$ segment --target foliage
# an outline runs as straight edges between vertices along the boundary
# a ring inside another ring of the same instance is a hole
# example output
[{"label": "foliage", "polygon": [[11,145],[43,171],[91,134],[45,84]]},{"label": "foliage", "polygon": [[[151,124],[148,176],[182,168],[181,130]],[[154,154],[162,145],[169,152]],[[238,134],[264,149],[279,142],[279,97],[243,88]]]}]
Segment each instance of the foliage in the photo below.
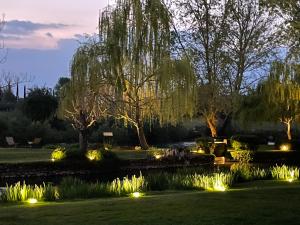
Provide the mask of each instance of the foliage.
[{"label": "foliage", "polygon": [[240,135],[235,135],[230,138],[230,142],[232,147],[236,150],[253,150],[253,151],[257,150],[258,146],[261,142],[260,138],[258,136],[254,135],[245,135],[238,134]]},{"label": "foliage", "polygon": [[210,130],[213,137],[217,137],[218,127],[223,126],[226,119],[222,121],[221,116],[228,118],[239,109],[239,98],[260,78],[256,72],[265,65],[274,53],[275,48],[278,44],[278,34],[276,29],[273,29],[276,20],[273,14],[269,13],[266,9],[260,7],[258,1],[246,1],[238,0],[226,1],[218,0],[214,1],[200,0],[192,0],[188,1],[175,1],[177,4],[173,16],[177,18],[180,22],[178,26],[185,28],[183,32],[177,32],[179,37],[178,45],[186,52],[190,52],[190,58],[196,71],[196,75],[198,83],[198,100],[197,105],[198,115],[204,118]]},{"label": "foliage", "polygon": [[20,201],[24,202],[31,198],[35,199],[39,201],[52,201],[56,199],[57,197],[57,193],[55,189],[51,184],[47,184],[47,186],[44,182],[43,185],[37,186],[39,185],[33,185],[35,186],[27,185],[24,181],[23,184],[19,182],[14,185],[6,186],[6,190],[5,191],[0,197],[1,201],[12,202],[16,202]]},{"label": "foliage", "polygon": [[273,167],[272,166],[271,171],[272,176],[274,179],[283,180],[292,181],[298,179],[299,179],[299,168],[291,167],[285,165],[279,166],[278,165]]},{"label": "foliage", "polygon": [[248,164],[244,163],[235,163],[230,167],[230,171],[234,174],[235,180],[240,181],[258,180],[265,179],[269,177],[269,171],[267,170],[253,167]]},{"label": "foliage", "polygon": [[202,138],[197,138],[196,141],[196,145],[200,148],[205,151],[206,154],[212,154],[213,152],[211,148],[213,143],[213,139],[208,137],[200,137]]},{"label": "foliage", "polygon": [[121,180],[118,178],[114,180],[110,183],[108,188],[110,193],[111,193],[116,196],[124,196],[130,194],[130,193],[139,192],[145,191],[147,186],[147,182],[145,180],[144,176],[140,173],[139,177],[136,177],[134,174],[131,178],[125,177]]},{"label": "foliage", "polygon": [[146,183],[144,178],[141,174],[137,178],[134,174],[131,178],[125,177],[122,179],[117,178],[111,182],[105,183],[87,183],[83,181],[76,178],[68,177],[70,178],[64,178],[58,188],[60,199],[68,199],[85,198],[89,198],[109,196],[126,196],[132,193],[146,190]]},{"label": "foliage", "polygon": [[102,159],[102,155],[100,150],[88,150],[86,154],[86,156],[89,160],[94,161],[100,161]]},{"label": "foliage", "polygon": [[253,152],[248,150],[238,150],[236,151],[231,151],[231,155],[233,158],[235,160],[241,163],[249,163],[252,159],[253,161]]},{"label": "foliage", "polygon": [[104,93],[107,88],[101,82],[103,79],[97,74],[101,72],[101,66],[97,58],[94,54],[94,47],[93,43],[87,43],[78,48],[73,57],[71,64],[71,80],[66,84],[65,84],[61,90],[61,95],[59,105],[59,115],[61,118],[66,119],[71,122],[73,128],[79,132],[79,137],[80,149],[84,154],[87,150],[88,138],[88,129],[94,125],[96,121],[104,117],[105,117],[107,108],[108,107],[105,103]]},{"label": "foliage", "polygon": [[48,119],[54,115],[57,109],[58,105],[57,99],[52,95],[51,90],[50,90],[46,88],[33,88],[35,89],[31,89],[28,95],[24,100],[23,105],[23,111],[25,115],[33,121],[42,121],[42,122]]},{"label": "foliage", "polygon": [[148,149],[148,145],[144,130],[144,125],[147,120],[151,123],[154,119],[159,119],[160,123],[167,122],[175,123],[179,120],[187,116],[192,116],[194,103],[191,99],[195,98],[195,82],[193,70],[190,63],[185,56],[178,56],[172,59],[171,50],[171,39],[170,26],[171,20],[168,9],[162,1],[158,0],[117,0],[115,7],[109,7],[101,14],[99,30],[101,41],[97,49],[103,50],[98,54],[102,61],[106,66],[107,80],[114,90],[115,94],[111,94],[107,96],[112,104],[112,108],[111,113],[114,117],[123,121],[125,125],[129,124],[135,128],[139,138],[140,144],[143,149]]},{"label": "foliage", "polygon": [[51,159],[57,161],[58,159],[58,161],[66,158],[67,155],[66,150],[64,147],[59,147],[55,149],[54,150],[51,154]]},{"label": "foliage", "polygon": [[103,183],[87,183],[79,179],[70,177],[67,177],[62,180],[58,188],[59,196],[59,198],[63,200],[66,199],[91,198],[100,197],[110,196],[110,194],[108,191],[107,184]]},{"label": "foliage", "polygon": [[60,77],[57,83],[54,88],[54,92],[56,97],[61,97],[62,91],[64,86],[70,82],[70,78],[66,77]]}]

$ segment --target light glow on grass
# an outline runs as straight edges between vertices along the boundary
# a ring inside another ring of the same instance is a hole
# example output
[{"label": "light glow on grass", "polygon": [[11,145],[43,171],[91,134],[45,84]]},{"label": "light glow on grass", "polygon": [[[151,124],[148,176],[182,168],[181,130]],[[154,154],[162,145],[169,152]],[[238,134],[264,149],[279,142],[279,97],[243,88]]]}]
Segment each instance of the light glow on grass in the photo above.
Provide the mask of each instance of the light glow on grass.
[{"label": "light glow on grass", "polygon": [[162,158],[162,155],[158,154],[156,154],[155,156],[155,160],[156,159],[158,160]]},{"label": "light glow on grass", "polygon": [[29,198],[27,201],[27,203],[32,204],[36,204],[38,202],[37,199],[33,198]]},{"label": "light glow on grass", "polygon": [[280,146],[280,150],[283,151],[289,151],[290,149],[290,145],[288,144],[283,144]]},{"label": "light glow on grass", "polygon": [[293,169],[290,173],[290,177],[286,180],[289,182],[293,182],[294,180],[295,175],[295,171]]},{"label": "light glow on grass", "polygon": [[143,194],[139,192],[134,192],[130,195],[134,198],[139,198],[143,196]]},{"label": "light glow on grass", "polygon": [[86,154],[86,156],[89,160],[94,161],[100,161],[102,157],[101,152],[98,150],[88,150]]},{"label": "light glow on grass", "polygon": [[221,181],[217,180],[217,181],[214,185],[212,189],[212,191],[219,191],[223,192],[227,190],[225,189],[227,189],[225,184]]}]

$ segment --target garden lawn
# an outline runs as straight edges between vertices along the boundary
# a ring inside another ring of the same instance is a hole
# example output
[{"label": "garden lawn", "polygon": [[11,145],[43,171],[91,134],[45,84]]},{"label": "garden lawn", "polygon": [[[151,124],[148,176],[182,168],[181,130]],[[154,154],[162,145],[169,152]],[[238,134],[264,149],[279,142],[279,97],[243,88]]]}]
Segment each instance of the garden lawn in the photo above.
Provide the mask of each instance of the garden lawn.
[{"label": "garden lawn", "polygon": [[0,163],[11,163],[28,162],[45,161],[49,161],[52,150],[48,149],[32,148],[0,148]]},{"label": "garden lawn", "polygon": [[137,199],[128,198],[98,199],[56,203],[42,203],[34,205],[18,205],[4,204],[0,205],[0,225],[13,225],[17,224],[28,225],[71,225],[75,224],[82,225],[148,225],[174,225],[178,224],[183,225],[233,225],[237,224],[254,225],[280,225],[284,224],[293,225],[300,224],[300,182],[292,183],[269,181],[260,181],[247,184],[239,185],[238,189],[225,192],[163,192],[159,194],[150,195]]},{"label": "garden lawn", "polygon": [[[45,161],[49,161],[51,155],[52,149],[34,148],[0,148],[0,163],[11,163],[28,162]],[[111,150],[121,159],[144,159],[154,151],[150,151],[152,150],[147,151],[139,150],[140,151],[134,150]]]}]

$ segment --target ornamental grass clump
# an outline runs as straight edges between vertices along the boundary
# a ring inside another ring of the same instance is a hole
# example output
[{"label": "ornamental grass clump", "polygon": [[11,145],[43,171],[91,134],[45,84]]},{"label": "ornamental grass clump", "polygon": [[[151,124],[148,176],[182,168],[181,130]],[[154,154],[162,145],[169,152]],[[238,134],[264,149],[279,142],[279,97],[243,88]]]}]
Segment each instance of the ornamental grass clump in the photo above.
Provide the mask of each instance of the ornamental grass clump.
[{"label": "ornamental grass clump", "polygon": [[64,178],[58,187],[59,197],[59,199],[74,199],[83,198],[81,199],[88,198],[103,197],[110,196],[110,193],[108,192],[108,188],[106,183],[98,183],[100,182],[92,183],[88,183],[79,179],[71,177],[66,177],[68,178]]},{"label": "ornamental grass clump", "polygon": [[280,166],[276,165],[270,169],[271,171],[272,178],[279,180],[285,180],[291,182],[295,180],[299,179],[299,168],[294,167],[290,167],[285,165]]},{"label": "ornamental grass clump", "polygon": [[236,181],[241,181],[258,180],[265,179],[269,177],[269,171],[267,170],[254,167],[247,163],[235,163],[231,165],[230,170],[234,175]]},{"label": "ornamental grass clump", "polygon": [[43,185],[33,185],[35,186],[27,185],[24,181],[22,185],[20,182],[17,183],[13,185],[7,185],[5,190],[2,194],[0,198],[1,198],[1,201],[8,202],[24,202],[30,199],[35,199],[38,201],[48,201],[55,200],[57,196],[57,193],[55,189],[51,184],[47,184],[47,186],[44,182]]},{"label": "ornamental grass clump", "polygon": [[226,173],[220,172],[222,173],[215,173],[211,175],[205,175],[195,174],[192,176],[193,182],[194,187],[206,190],[213,191],[224,191],[230,187],[233,183],[234,179],[234,177],[232,173]]},{"label": "ornamental grass clump", "polygon": [[66,149],[63,147],[59,147],[55,149],[51,154],[51,160],[54,161],[59,161],[66,158],[67,154],[66,153]]},{"label": "ornamental grass clump", "polygon": [[134,175],[130,178],[126,177],[125,176],[122,180],[118,178],[112,181],[109,185],[109,193],[116,196],[122,196],[127,195],[131,193],[145,191],[147,186],[147,183],[144,176],[140,173],[139,177],[138,177]]}]

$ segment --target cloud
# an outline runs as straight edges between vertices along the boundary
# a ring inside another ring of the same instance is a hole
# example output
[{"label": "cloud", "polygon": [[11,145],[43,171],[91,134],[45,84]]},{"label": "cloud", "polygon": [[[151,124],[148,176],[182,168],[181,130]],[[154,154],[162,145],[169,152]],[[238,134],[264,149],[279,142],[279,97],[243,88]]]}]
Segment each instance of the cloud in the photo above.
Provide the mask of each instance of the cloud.
[{"label": "cloud", "polygon": [[4,41],[5,47],[9,48],[22,49],[55,49],[60,47],[59,42],[64,39],[75,39],[74,35],[77,34],[80,29],[80,27],[76,25],[70,25],[59,23],[38,23],[30,21],[14,20],[6,21],[4,29],[0,31],[0,40]]},{"label": "cloud", "polygon": [[48,31],[45,35],[50,38],[53,38],[53,35],[49,32]]},{"label": "cloud", "polygon": [[29,21],[11,20],[13,21],[7,21],[2,32],[7,35],[29,35],[36,31],[44,29],[63,29],[69,26],[69,25],[57,23],[52,23],[46,24],[40,23],[36,23]]}]

